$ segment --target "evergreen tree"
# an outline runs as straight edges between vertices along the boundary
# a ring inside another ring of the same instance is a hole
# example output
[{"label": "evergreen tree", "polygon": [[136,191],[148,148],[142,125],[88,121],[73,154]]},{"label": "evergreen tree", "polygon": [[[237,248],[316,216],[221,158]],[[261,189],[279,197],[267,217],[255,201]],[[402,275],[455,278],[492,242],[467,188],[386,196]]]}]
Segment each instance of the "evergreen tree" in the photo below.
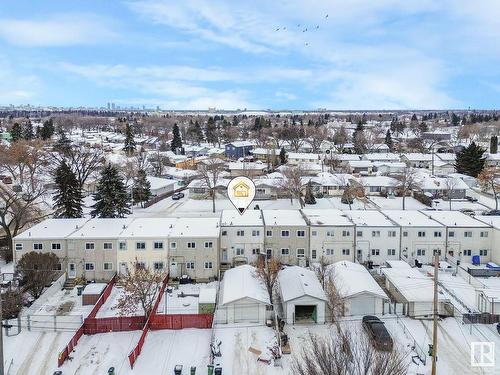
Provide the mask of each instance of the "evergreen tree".
[{"label": "evergreen tree", "polygon": [[108,218],[124,217],[126,215],[131,213],[130,209],[130,199],[123,180],[115,166],[108,164],[102,171],[97,187],[97,191],[93,196],[95,203],[92,207],[91,216],[93,217]]},{"label": "evergreen tree", "polygon": [[44,122],[40,132],[40,136],[43,140],[47,140],[51,138],[53,135],[55,131],[54,124],[53,126],[53,121],[50,117],[50,119]]},{"label": "evergreen tree", "polygon": [[353,143],[355,151],[358,154],[362,154],[365,152],[366,148],[366,138],[364,134],[364,129],[362,121],[358,122],[357,127],[353,133]]},{"label": "evergreen tree", "polygon": [[460,123],[460,117],[458,116],[454,113],[452,113],[451,120],[452,125],[454,126],[458,126]]},{"label": "evergreen tree", "polygon": [[23,137],[22,134],[22,130],[20,124],[16,122],[17,123],[14,123],[11,129],[10,134],[12,138],[12,141],[15,142]]},{"label": "evergreen tree", "polygon": [[54,146],[54,150],[59,152],[63,154],[67,154],[70,151],[71,147],[71,140],[67,137],[65,132],[63,128],[58,129],[58,139],[55,145]]},{"label": "evergreen tree", "polygon": [[173,127],[173,138],[171,144],[171,150],[175,153],[178,149],[181,150],[182,148],[182,140],[180,135],[180,131],[178,126],[176,122]]},{"label": "evergreen tree", "polygon": [[483,157],[485,150],[474,142],[472,142],[469,146],[462,151],[457,153],[455,166],[457,173],[461,173],[475,177],[480,173],[484,166],[485,160]]},{"label": "evergreen tree", "polygon": [[385,139],[385,143],[389,148],[391,152],[393,149],[393,142],[390,130],[388,129],[386,133]]},{"label": "evergreen tree", "polygon": [[211,143],[215,145],[217,142],[217,129],[215,121],[213,117],[209,117],[205,130],[205,133],[207,142]]},{"label": "evergreen tree", "polygon": [[134,152],[136,148],[136,145],[132,128],[129,124],[128,121],[125,126],[125,138],[123,150],[125,151],[126,155],[131,156]]},{"label": "evergreen tree", "polygon": [[496,154],[498,150],[498,136],[495,135],[490,138],[490,153],[492,154]]},{"label": "evergreen tree", "polygon": [[282,147],[280,151],[279,157],[280,159],[280,164],[282,165],[286,164],[287,160],[287,156],[284,147]]},{"label": "evergreen tree", "polygon": [[312,191],[312,189],[311,182],[309,181],[306,188],[306,193],[304,198],[304,202],[307,204],[316,204],[316,200]]},{"label": "evergreen tree", "polygon": [[151,190],[150,192],[151,184],[147,179],[145,171],[141,169],[137,172],[137,176],[134,182],[133,193],[133,199],[135,204],[140,203],[142,208],[144,202],[146,202],[150,199],[151,195]]},{"label": "evergreen tree", "polygon": [[59,218],[79,218],[83,216],[82,207],[82,200],[83,198],[79,183],[75,173],[71,169],[64,160],[63,160],[55,171],[55,182],[57,186],[54,198],[54,217]]},{"label": "evergreen tree", "polygon": [[34,137],[35,136],[32,123],[31,122],[28,118],[27,121],[23,124],[22,131],[22,137],[26,140],[32,140]]}]

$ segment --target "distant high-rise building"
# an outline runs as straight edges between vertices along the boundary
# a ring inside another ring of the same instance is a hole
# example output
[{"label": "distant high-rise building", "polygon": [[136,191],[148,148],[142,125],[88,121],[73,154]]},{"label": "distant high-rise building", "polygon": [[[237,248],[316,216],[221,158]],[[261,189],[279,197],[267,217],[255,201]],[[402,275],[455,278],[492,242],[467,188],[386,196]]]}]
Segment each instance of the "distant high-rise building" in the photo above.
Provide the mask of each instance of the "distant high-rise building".
[{"label": "distant high-rise building", "polygon": [[111,103],[111,106],[112,110],[115,110],[116,106],[115,107],[115,103]]},{"label": "distant high-rise building", "polygon": [[109,101],[107,104],[107,109],[110,110],[111,108],[111,104]]}]

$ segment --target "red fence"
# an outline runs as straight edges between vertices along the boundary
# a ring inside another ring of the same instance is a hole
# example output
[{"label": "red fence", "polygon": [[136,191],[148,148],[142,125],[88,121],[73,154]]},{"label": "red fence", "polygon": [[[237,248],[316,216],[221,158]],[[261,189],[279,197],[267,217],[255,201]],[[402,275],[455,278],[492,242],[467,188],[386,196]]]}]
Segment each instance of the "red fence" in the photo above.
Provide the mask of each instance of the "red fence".
[{"label": "red fence", "polygon": [[151,325],[151,321],[155,316],[160,302],[163,295],[168,282],[168,273],[164,279],[153,308],[151,311],[145,324],[140,338],[137,345],[128,356],[131,369],[133,367],[137,359],[141,352],[148,332]]},{"label": "red fence", "polygon": [[111,293],[113,287],[116,282],[117,274],[115,274],[106,287],[99,299],[82,325],[76,332],[64,349],[59,353],[58,360],[58,367],[62,366],[62,365],[77,344],[82,335],[84,334],[86,321],[90,318],[95,318],[96,315],[100,307],[104,304]]},{"label": "red fence", "polygon": [[169,314],[165,315],[155,315],[152,320],[150,326],[151,330],[170,329],[199,328],[211,328],[213,319],[213,314]]},{"label": "red fence", "polygon": [[125,317],[117,317],[95,318],[89,318],[85,320],[84,325],[84,334],[90,335],[94,334],[112,332],[117,332],[137,330],[141,330],[144,326],[146,320],[145,316],[129,316]]}]

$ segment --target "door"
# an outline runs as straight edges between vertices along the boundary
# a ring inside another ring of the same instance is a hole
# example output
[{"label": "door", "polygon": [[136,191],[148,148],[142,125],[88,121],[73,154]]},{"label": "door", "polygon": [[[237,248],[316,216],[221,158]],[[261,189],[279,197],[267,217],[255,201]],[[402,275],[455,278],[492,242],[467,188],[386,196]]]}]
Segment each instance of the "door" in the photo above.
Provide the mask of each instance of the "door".
[{"label": "door", "polygon": [[227,262],[227,249],[225,248],[223,249],[222,250],[222,262]]},{"label": "door", "polygon": [[234,308],[234,323],[243,322],[259,322],[259,304],[251,304],[245,303],[247,304],[235,305]]},{"label": "door", "polygon": [[76,267],[75,263],[69,263],[68,266],[68,278],[72,279],[76,278]]},{"label": "door", "polygon": [[127,265],[127,263],[123,262],[121,263],[120,264],[120,275],[127,276],[128,272]]},{"label": "door", "polygon": [[178,277],[178,269],[177,262],[171,262],[170,265],[169,270],[170,276],[171,278],[175,278]]},{"label": "door", "polygon": [[375,314],[375,298],[371,297],[359,297],[351,299],[349,315],[362,315]]}]

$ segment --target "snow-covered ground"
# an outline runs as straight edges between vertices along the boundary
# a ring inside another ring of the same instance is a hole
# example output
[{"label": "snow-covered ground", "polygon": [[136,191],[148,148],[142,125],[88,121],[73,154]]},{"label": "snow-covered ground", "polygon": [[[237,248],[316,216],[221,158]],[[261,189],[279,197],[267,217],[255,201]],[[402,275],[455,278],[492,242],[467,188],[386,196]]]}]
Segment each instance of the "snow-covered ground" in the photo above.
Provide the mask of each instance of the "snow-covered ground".
[{"label": "snow-covered ground", "polygon": [[[113,317],[120,315],[120,311],[117,307],[120,298],[123,294],[124,290],[123,288],[118,286],[114,286],[108,298],[104,304],[99,310],[96,317],[98,318]],[[126,313],[127,316],[144,316],[144,311],[141,306],[138,305],[136,311],[133,313]]]},{"label": "snow-covered ground", "polygon": [[216,290],[217,286],[217,282],[212,282],[210,283],[187,284],[183,285],[173,286],[172,294],[166,291],[161,300],[157,310],[159,313],[174,314],[199,314],[198,307],[199,299],[198,295],[201,289],[211,288]]},{"label": "snow-covered ground", "polygon": [[[375,196],[370,196],[369,198],[379,209],[384,210],[401,210],[403,206],[402,199],[401,197],[387,198]],[[406,197],[405,202],[405,210],[420,210],[425,209],[429,207],[411,197]]]}]

